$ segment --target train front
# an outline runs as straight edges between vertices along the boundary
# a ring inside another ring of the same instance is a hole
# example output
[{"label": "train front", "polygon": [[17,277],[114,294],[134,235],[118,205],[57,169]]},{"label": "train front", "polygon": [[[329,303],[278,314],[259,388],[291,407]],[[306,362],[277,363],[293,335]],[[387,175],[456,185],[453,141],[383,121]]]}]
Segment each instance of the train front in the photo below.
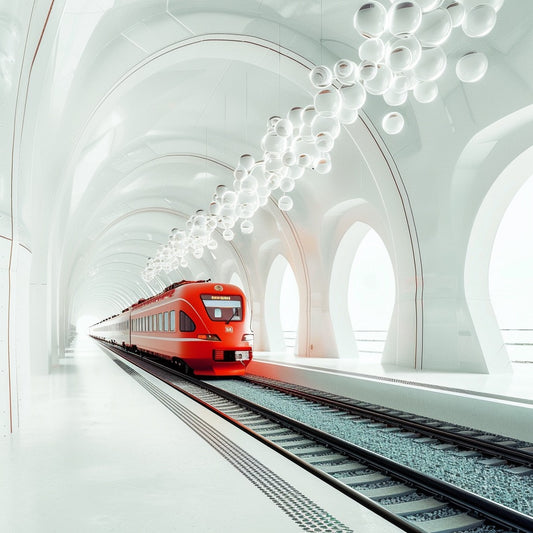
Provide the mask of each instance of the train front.
[{"label": "train front", "polygon": [[[185,361],[192,369],[196,375],[227,376],[242,375],[252,358],[252,351],[253,335],[250,328],[250,321],[245,296],[240,288],[229,284],[199,283],[186,286],[188,294],[187,299],[195,309],[198,319],[193,333],[195,340],[193,348],[194,353],[189,353]],[[180,320],[186,319],[180,312]]]}]

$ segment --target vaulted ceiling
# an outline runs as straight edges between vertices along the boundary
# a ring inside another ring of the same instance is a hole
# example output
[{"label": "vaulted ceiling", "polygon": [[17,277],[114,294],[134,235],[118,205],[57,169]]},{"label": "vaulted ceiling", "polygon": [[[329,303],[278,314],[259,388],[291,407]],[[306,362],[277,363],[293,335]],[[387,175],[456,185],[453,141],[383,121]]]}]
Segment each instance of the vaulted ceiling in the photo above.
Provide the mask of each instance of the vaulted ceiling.
[{"label": "vaulted ceiling", "polygon": [[[424,105],[411,94],[399,108],[388,105],[382,96],[369,94],[357,122],[343,125],[331,155],[333,170],[324,176],[307,169],[292,195],[295,207],[289,213],[278,209],[279,189],[254,218],[255,232],[247,236],[237,231],[233,241],[225,241],[219,228],[213,233],[219,248],[168,273],[162,271],[148,284],[141,277],[147,262],[167,242],[171,228],[183,228],[198,209],[207,209],[219,184],[233,185],[233,172],[242,153],[263,159],[262,139],[270,116],[285,117],[292,107],[312,105],[316,91],[308,77],[315,64],[332,66],[343,57],[359,63],[358,47],[366,40],[354,27],[354,15],[365,2],[341,0],[246,0],[185,2],[181,0],[60,0],[34,3],[33,11],[11,8],[3,23],[15,37],[0,44],[5,57],[16,57],[26,42],[26,52],[36,49],[34,57],[25,56],[26,87],[19,87],[18,220],[19,238],[30,247],[41,268],[32,270],[33,283],[47,283],[59,302],[59,321],[73,322],[82,315],[106,316],[182,277],[222,275],[225,261],[236,263],[236,272],[254,262],[253,254],[276,234],[293,246],[303,246],[320,227],[312,228],[313,216],[365,194],[364,175],[377,182],[375,196],[394,227],[396,212],[378,180],[390,178],[376,171],[382,159],[405,190],[410,215],[402,214],[417,220],[418,240],[426,242],[428,268],[455,245],[452,238],[433,244],[440,227],[460,201],[468,202],[469,182],[458,177],[458,168],[467,167],[473,140],[484,129],[531,106],[532,87],[533,3],[490,0],[498,19],[492,31],[483,37],[469,37],[457,27],[443,46],[448,67],[436,82],[438,97]],[[489,70],[478,83],[461,83],[454,68],[460,57],[472,51],[485,53]],[[391,111],[400,111],[406,121],[403,130],[394,136],[384,132],[381,119]],[[445,11],[453,2],[418,1],[418,5]],[[488,155],[494,140],[484,139],[474,144]],[[479,2],[463,0],[467,12]],[[514,129],[520,117],[506,125]],[[24,27],[31,20],[26,41]]]}]

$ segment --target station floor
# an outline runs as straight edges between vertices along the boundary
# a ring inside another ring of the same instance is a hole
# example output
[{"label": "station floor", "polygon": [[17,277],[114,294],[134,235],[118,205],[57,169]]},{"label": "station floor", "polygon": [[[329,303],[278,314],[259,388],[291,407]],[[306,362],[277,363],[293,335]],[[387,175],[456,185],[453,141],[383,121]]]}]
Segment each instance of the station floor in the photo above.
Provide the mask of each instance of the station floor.
[{"label": "station floor", "polygon": [[[315,531],[356,531],[390,533],[397,529],[209,411],[164,385],[168,401],[178,406],[182,416],[176,416],[119,366],[91,339],[79,337],[51,375],[33,381],[31,397],[24,400],[20,427],[14,434],[0,438],[0,531],[8,533],[162,532],[243,533]],[[197,428],[191,429],[191,419]]]},{"label": "station floor", "polygon": [[482,374],[418,371],[400,367],[382,365],[370,357],[358,359],[304,358],[282,353],[257,353],[248,369],[251,373],[316,388],[373,403],[515,438],[533,442],[533,364],[521,363],[513,364],[511,372],[496,374]]}]

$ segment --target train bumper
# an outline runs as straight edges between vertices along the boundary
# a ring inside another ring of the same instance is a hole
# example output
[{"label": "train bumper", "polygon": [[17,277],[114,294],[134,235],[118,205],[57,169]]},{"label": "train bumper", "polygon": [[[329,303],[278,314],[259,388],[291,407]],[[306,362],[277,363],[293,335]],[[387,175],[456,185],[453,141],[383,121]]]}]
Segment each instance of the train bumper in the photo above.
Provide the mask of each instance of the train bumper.
[{"label": "train bumper", "polygon": [[218,376],[229,375],[243,375],[247,366],[252,358],[252,351],[247,347],[242,349],[226,350],[213,349],[210,357],[198,359],[192,358],[186,362],[191,368],[195,375]]}]

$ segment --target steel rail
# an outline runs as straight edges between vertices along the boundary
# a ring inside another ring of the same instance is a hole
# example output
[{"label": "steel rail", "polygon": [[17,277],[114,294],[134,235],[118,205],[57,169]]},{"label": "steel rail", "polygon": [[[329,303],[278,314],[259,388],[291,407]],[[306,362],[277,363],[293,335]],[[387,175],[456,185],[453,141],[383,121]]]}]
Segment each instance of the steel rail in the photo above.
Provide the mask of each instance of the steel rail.
[{"label": "steel rail", "polygon": [[[182,373],[175,369],[146,357],[127,351],[116,345],[111,345],[99,340],[106,348],[152,375],[179,392],[218,415],[232,424],[290,460],[307,471],[319,478],[362,505],[408,533],[425,533],[425,531],[414,524],[391,512],[365,496],[280,446],[219,409],[186,390],[171,380],[153,372],[149,366],[155,367],[181,379],[193,385],[198,386],[281,425],[290,429],[290,419],[253,403],[233,395],[188,375]],[[279,421],[287,418],[287,425]]]},{"label": "steel rail", "polygon": [[[409,420],[399,416],[383,413],[369,407],[359,406],[339,400],[335,400],[321,395],[293,389],[289,386],[285,386],[273,383],[269,383],[247,376],[242,379],[248,382],[276,390],[280,392],[316,403],[320,403],[351,414],[367,417],[373,420],[412,431],[453,444],[475,450],[491,456],[495,456],[516,464],[527,466],[533,466],[533,454],[506,446],[502,446],[495,443],[483,441],[473,436],[464,435],[415,421]],[[479,433],[485,433],[479,429]]]},{"label": "steel rail", "polygon": [[[146,357],[131,353],[118,346],[100,342],[107,348],[137,366],[204,407],[215,413],[343,493],[408,533],[423,533],[427,531],[421,526],[424,522],[411,522],[383,507],[373,500],[347,485],[255,431],[231,416],[193,394],[175,382],[175,377],[208,391],[286,428],[309,438],[332,450],[345,455],[347,459],[363,462],[401,482],[419,489],[425,493],[433,496],[490,522],[491,524],[521,533],[533,532],[533,518],[453,485],[395,462],[387,458],[324,432],[214,386],[191,376],[185,375],[174,369]],[[161,370],[172,377],[161,375]],[[153,367],[157,368],[160,372],[154,372]]]},{"label": "steel rail", "polygon": [[[533,531],[533,518],[444,481],[395,462],[381,455],[329,434],[228,392],[220,389],[204,382],[195,382],[201,386],[234,402],[319,442],[355,460],[362,460],[379,470],[389,473],[399,480],[436,496],[442,498],[469,512],[473,511],[501,526],[529,533]],[[325,476],[332,477],[319,471],[318,476],[329,482]],[[304,463],[304,468],[314,472],[315,468]],[[266,445],[278,448],[267,440]],[[284,453],[289,458],[293,455]],[[265,441],[263,437],[259,436],[261,441]],[[417,531],[426,531],[421,528]],[[360,496],[357,491],[352,491]],[[297,458],[300,464],[301,459]]]}]

